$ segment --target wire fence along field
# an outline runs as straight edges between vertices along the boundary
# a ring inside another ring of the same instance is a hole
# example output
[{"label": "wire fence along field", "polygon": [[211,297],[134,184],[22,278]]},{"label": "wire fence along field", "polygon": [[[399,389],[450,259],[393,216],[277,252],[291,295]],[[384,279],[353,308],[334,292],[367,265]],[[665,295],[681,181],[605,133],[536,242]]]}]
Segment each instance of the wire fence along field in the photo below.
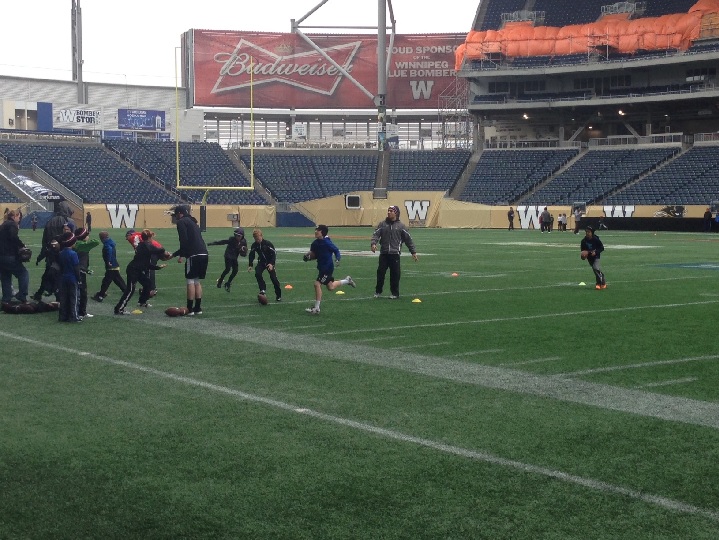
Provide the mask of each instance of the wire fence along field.
[{"label": "wire fence along field", "polygon": [[[276,245],[283,302],[258,305],[256,281],[243,258],[230,293],[214,286],[224,265],[222,246],[212,247],[201,317],[165,317],[164,308],[185,305],[182,266],[172,261],[158,275],[159,294],[140,316],[113,316],[116,290],[102,303],[88,306],[94,317],[79,324],[58,324],[55,314],[1,315],[0,416],[0,538],[716,538],[719,533],[719,352],[713,330],[719,301],[717,239],[712,235],[602,232],[607,290],[595,290],[591,267],[579,258],[579,237],[568,232],[541,236],[537,231],[412,230],[421,259],[402,258],[401,299],[373,298],[378,258],[369,251],[369,228],[332,228],[329,233],[344,255],[334,277],[352,276],[358,287],[324,292],[321,315],[312,317],[303,310],[313,305],[315,265],[301,260],[313,237],[312,229],[267,229],[264,236]],[[91,255],[90,295],[100,286],[102,261],[98,250]],[[158,239],[170,250],[177,246],[175,230],[158,230]],[[41,234],[21,230],[21,237],[36,250]],[[122,267],[131,259],[131,248],[118,241]],[[31,266],[31,288],[37,287],[42,268]],[[217,228],[203,235],[209,241],[228,236]]]}]

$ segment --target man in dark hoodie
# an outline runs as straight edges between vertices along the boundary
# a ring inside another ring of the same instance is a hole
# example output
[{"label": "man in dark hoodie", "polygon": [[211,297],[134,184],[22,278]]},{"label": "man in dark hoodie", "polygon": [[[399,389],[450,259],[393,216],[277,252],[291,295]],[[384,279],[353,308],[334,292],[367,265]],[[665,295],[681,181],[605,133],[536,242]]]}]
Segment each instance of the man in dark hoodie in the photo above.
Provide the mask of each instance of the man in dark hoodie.
[{"label": "man in dark hoodie", "polygon": [[376,253],[378,242],[380,246],[380,252],[376,286],[374,297],[377,298],[381,297],[387,270],[390,270],[390,288],[391,294],[390,299],[399,299],[399,286],[401,274],[400,259],[402,243],[406,244],[415,262],[418,260],[415,245],[409,232],[405,225],[399,221],[400,211],[399,206],[389,206],[387,213],[387,218],[378,224],[371,238],[371,252]]},{"label": "man in dark hoodie", "polygon": [[229,272],[229,277],[224,285],[226,291],[230,293],[231,284],[238,272],[238,256],[246,257],[248,249],[243,228],[235,228],[233,236],[228,239],[212,242],[207,245],[227,245],[224,253],[225,267],[217,281],[217,288],[221,288],[225,277]]},{"label": "man in dark hoodie", "polygon": [[601,267],[600,258],[604,248],[602,241],[595,234],[594,227],[588,226],[585,230],[585,235],[580,244],[581,258],[588,261],[594,273],[596,282],[595,289],[599,290],[607,288],[606,279]]},{"label": "man in dark hoodie", "polygon": [[205,278],[209,260],[207,248],[203,239],[196,219],[191,216],[189,205],[177,205],[171,210],[172,220],[177,226],[180,248],[171,255],[179,257],[178,262],[185,258],[185,273],[187,289],[187,307],[190,315],[198,315],[202,314],[201,302],[203,293],[201,280]]}]

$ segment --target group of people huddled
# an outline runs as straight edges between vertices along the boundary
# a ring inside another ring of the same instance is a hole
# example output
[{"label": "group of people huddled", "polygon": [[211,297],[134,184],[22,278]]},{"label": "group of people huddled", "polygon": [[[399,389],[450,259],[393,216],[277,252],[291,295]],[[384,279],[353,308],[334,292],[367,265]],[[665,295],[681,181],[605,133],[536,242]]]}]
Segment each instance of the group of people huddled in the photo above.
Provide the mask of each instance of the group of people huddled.
[{"label": "group of people huddled", "polygon": [[[0,273],[3,305],[27,305],[30,299],[38,306],[54,305],[61,322],[80,322],[93,316],[88,311],[88,287],[87,276],[93,274],[90,265],[90,252],[101,244],[105,272],[98,292],[89,297],[96,302],[104,302],[113,283],[120,290],[121,296],[114,308],[114,315],[124,315],[130,312],[128,306],[139,283],[140,287],[138,307],[150,308],[149,300],[157,293],[155,272],[166,267],[165,261],[176,257],[180,263],[184,258],[188,315],[202,315],[202,280],[206,277],[209,255],[198,224],[187,205],[177,205],[169,213],[177,228],[180,247],[172,254],[155,239],[155,233],[147,228],[139,232],[129,229],[124,236],[134,249],[134,256],[127,266],[124,280],[117,254],[117,245],[107,231],[100,232],[97,239],[90,239],[90,217],[86,221],[88,227],[77,228],[71,217],[73,212],[67,202],[59,202],[54,217],[49,219],[43,231],[42,246],[35,265],[45,264],[39,287],[33,295],[29,296],[29,274],[23,263],[30,259],[21,255],[26,248],[19,236],[19,212],[8,211],[0,228]],[[277,303],[282,301],[282,288],[276,272],[276,253],[274,245],[264,238],[260,228],[253,231],[253,242],[249,247],[242,228],[237,227],[230,238],[212,242],[207,245],[225,245],[225,266],[216,286],[230,292],[231,285],[238,272],[238,258],[248,256],[248,272],[254,271],[261,297],[266,297],[266,284],[263,275],[266,270],[271,280]],[[399,299],[400,255],[402,245],[407,244],[414,260],[418,260],[414,244],[407,228],[399,219],[400,207],[390,206],[386,219],[379,224],[372,235],[371,250],[381,249],[374,297],[381,298],[387,269],[390,273],[390,299]],[[333,276],[334,260],[339,264],[341,253],[329,237],[327,225],[318,225],[315,230],[315,239],[304,259],[317,261],[318,276],[315,282],[315,305],[305,310],[311,314],[319,314],[323,286],[333,290],[343,285],[356,286],[351,276],[336,281]],[[12,277],[17,278],[19,290],[15,292],[12,285]],[[54,302],[43,302],[49,296],[55,296]]]},{"label": "group of people huddled", "polygon": [[[185,274],[187,281],[187,306],[191,314],[201,314],[202,289],[200,280],[204,278],[207,268],[208,254],[196,220],[190,214],[189,206],[178,205],[170,212],[179,232],[180,248],[172,254],[154,239],[155,233],[148,229],[138,232],[131,229],[124,235],[134,250],[134,255],[126,269],[126,280],[121,273],[116,244],[107,231],[99,232],[99,239],[91,239],[89,227],[77,228],[71,217],[73,212],[67,203],[59,202],[54,215],[45,224],[40,252],[36,259],[36,265],[45,264],[38,291],[29,296],[29,274],[23,263],[30,259],[21,257],[26,245],[19,238],[19,212],[8,210],[0,227],[0,279],[2,283],[2,307],[34,301],[39,305],[55,304],[61,322],[78,322],[93,316],[87,311],[88,293],[87,276],[92,274],[90,267],[90,252],[101,244],[105,271],[99,291],[90,297],[97,302],[104,301],[113,282],[121,290],[121,297],[114,309],[115,315],[124,315],[138,283],[141,287],[138,303],[140,307],[151,307],[148,300],[157,293],[154,272],[167,266],[158,262],[180,257],[185,259]],[[12,277],[17,278],[19,291],[15,292],[12,285]],[[44,298],[54,296],[55,301],[44,303]]]}]

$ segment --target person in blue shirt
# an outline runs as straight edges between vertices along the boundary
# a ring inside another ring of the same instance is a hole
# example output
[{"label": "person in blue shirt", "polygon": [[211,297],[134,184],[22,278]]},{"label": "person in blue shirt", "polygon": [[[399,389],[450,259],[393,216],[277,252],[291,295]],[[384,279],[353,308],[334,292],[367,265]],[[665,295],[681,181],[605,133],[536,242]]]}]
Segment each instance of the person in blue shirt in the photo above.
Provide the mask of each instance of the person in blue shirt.
[{"label": "person in blue shirt", "polygon": [[92,299],[98,302],[102,302],[107,295],[109,287],[113,283],[124,293],[126,288],[126,284],[120,272],[120,266],[117,257],[117,253],[116,244],[107,231],[103,231],[98,234],[103,246],[102,253],[105,269],[105,273],[101,284],[100,291],[93,295]]},{"label": "person in blue shirt", "polygon": [[58,315],[60,322],[81,322],[82,319],[79,314],[79,307],[80,299],[79,292],[80,270],[80,263],[78,255],[73,248],[76,242],[76,239],[73,233],[67,232],[61,238],[60,244],[62,249],[58,257],[60,265],[60,283],[58,296],[60,304]]},{"label": "person in blue shirt", "polygon": [[318,275],[314,283],[315,295],[315,303],[314,307],[308,308],[304,311],[317,316],[320,312],[320,306],[322,298],[322,286],[325,285],[328,290],[332,291],[344,285],[348,285],[354,288],[356,285],[353,279],[348,274],[343,280],[335,281],[333,276],[334,266],[333,257],[339,265],[341,257],[340,251],[328,236],[328,227],[324,225],[318,225],[315,230],[315,239],[312,243],[310,249],[302,259],[306,262],[315,258],[317,262]]}]

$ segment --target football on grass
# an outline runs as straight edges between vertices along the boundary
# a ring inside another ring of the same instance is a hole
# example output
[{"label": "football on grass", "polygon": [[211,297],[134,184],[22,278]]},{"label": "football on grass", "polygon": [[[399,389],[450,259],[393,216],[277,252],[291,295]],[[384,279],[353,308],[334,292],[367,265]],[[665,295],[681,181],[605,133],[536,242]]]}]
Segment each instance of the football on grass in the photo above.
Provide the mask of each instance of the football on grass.
[{"label": "football on grass", "polygon": [[183,316],[187,315],[190,311],[185,307],[170,307],[165,310],[165,314],[170,317],[174,317]]},{"label": "football on grass", "polygon": [[581,253],[581,258],[582,260],[586,260],[589,254],[590,253],[586,250],[582,250]]},{"label": "football on grass", "polygon": [[268,300],[266,295],[261,293],[257,295],[258,302],[262,305],[266,305],[268,304]]}]

